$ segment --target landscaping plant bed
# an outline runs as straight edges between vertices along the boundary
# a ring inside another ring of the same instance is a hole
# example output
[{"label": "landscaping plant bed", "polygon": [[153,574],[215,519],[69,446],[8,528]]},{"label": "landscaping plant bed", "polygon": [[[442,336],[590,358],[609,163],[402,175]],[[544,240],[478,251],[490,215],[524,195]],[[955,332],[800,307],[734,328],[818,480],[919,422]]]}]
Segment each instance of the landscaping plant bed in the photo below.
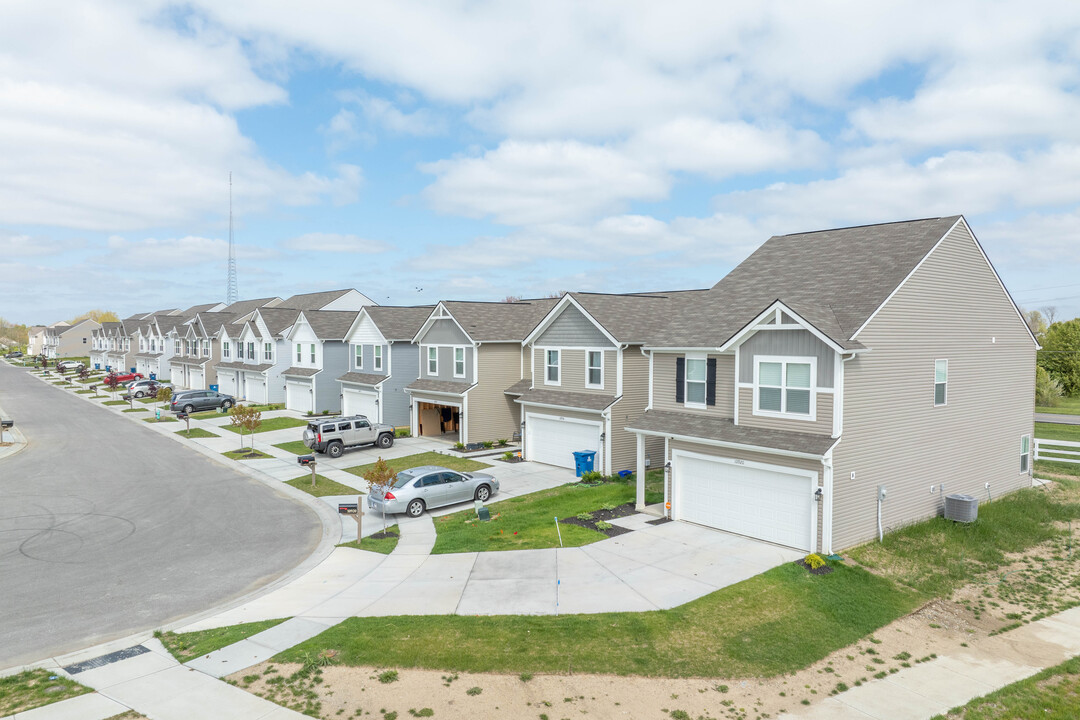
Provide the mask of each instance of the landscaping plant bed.
[{"label": "landscaping plant bed", "polygon": [[[562,524],[574,525],[599,532],[610,538],[631,532],[629,529],[610,524],[609,520],[629,516],[637,513],[634,503],[626,503],[611,509],[601,509],[587,513],[592,519],[586,519],[581,516],[562,518],[558,521]],[[605,523],[608,527],[597,527],[601,523]]]},{"label": "landscaping plant bed", "polygon": [[510,464],[520,463],[526,461],[519,455],[513,455],[509,458],[503,457],[497,458],[502,462]]},{"label": "landscaping plant bed", "polygon": [[[454,451],[466,456],[479,453],[489,453],[494,451],[501,452],[505,452],[512,449],[509,444],[501,445],[498,443],[491,443],[487,446],[483,443],[470,443],[459,447],[460,443],[452,448]],[[515,451],[519,448],[512,448]]]}]

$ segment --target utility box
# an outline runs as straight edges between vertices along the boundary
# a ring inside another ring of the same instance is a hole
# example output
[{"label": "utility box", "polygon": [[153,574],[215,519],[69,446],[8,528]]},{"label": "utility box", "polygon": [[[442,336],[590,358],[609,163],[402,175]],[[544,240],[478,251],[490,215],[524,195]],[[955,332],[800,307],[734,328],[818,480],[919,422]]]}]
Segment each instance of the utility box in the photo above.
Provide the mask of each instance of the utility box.
[{"label": "utility box", "polygon": [[944,517],[950,520],[967,523],[973,522],[977,519],[978,509],[978,502],[976,498],[970,495],[958,494],[953,494],[945,497],[945,502]]}]

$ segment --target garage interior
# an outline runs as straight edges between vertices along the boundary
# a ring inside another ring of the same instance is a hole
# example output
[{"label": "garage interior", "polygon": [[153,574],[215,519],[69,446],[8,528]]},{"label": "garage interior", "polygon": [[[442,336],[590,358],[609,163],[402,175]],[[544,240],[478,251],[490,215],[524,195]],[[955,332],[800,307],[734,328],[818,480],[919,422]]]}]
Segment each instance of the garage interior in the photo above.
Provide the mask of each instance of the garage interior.
[{"label": "garage interior", "polygon": [[460,441],[460,409],[453,406],[436,404],[425,402],[417,402],[418,418],[417,417],[419,435],[426,437],[437,437],[452,443]]}]

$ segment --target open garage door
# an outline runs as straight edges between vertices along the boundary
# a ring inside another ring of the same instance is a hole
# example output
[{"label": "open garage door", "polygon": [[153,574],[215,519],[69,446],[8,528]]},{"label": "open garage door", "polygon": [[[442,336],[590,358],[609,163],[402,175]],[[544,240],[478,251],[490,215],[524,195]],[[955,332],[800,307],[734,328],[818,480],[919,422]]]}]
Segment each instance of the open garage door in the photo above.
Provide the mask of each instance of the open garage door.
[{"label": "open garage door", "polygon": [[599,420],[593,421],[526,413],[526,442],[525,451],[528,460],[560,467],[575,468],[573,452],[590,450],[598,452],[595,469],[600,469],[601,459],[599,455],[602,424]]},{"label": "open garage door", "polygon": [[673,456],[676,519],[692,522],[802,550],[812,551],[816,543],[816,504],[813,495],[817,480],[807,472],[728,459],[717,459],[675,452]]},{"label": "open garage door", "polygon": [[348,388],[342,388],[343,415],[347,416],[356,415],[363,415],[373,422],[380,422],[375,393]]}]

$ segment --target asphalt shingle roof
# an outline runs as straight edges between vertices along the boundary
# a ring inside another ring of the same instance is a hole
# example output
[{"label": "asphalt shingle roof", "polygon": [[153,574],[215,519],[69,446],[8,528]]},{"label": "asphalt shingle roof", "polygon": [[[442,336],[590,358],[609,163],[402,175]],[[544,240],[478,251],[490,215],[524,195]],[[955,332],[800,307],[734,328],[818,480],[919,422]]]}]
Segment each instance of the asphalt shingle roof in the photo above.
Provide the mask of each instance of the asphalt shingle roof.
[{"label": "asphalt shingle roof", "polygon": [[301,310],[318,310],[324,307],[328,304],[352,291],[349,289],[343,289],[339,290],[293,295],[280,303],[277,307],[287,308]]},{"label": "asphalt shingle roof", "polygon": [[325,311],[316,310],[312,311],[303,311],[303,315],[310,325],[317,338],[321,340],[343,340],[350,329],[354,320],[358,315],[360,311]]},{"label": "asphalt shingle roof", "polygon": [[472,386],[466,382],[442,381],[436,380],[418,379],[407,385],[405,390],[425,392],[423,391],[432,392],[454,394],[462,394]]},{"label": "asphalt shingle roof", "polygon": [[322,371],[318,368],[291,367],[282,371],[281,374],[297,377],[310,377]]},{"label": "asphalt shingle roof", "polygon": [[336,379],[343,382],[353,383],[374,386],[387,380],[389,376],[370,373],[349,372]]},{"label": "asphalt shingle roof", "polygon": [[271,334],[277,336],[285,330],[293,325],[300,311],[295,309],[275,307],[273,308],[260,308],[258,311]]},{"label": "asphalt shingle roof", "polygon": [[851,337],[961,217],[945,217],[829,230],[772,237],[695,302],[689,303],[659,327],[648,344],[657,347],[719,347],[778,299],[840,345],[851,349],[862,346]]},{"label": "asphalt shingle roof", "polygon": [[275,307],[282,301],[278,296],[266,298],[240,301],[231,304],[222,309],[220,312],[230,314],[234,317],[240,317],[248,314],[258,308],[266,306]]},{"label": "asphalt shingle roof", "polygon": [[674,436],[691,437],[730,443],[750,447],[785,450],[817,456],[824,455],[838,440],[827,435],[785,431],[735,424],[731,418],[676,411],[662,411],[650,410],[628,424],[627,430],[639,430]]},{"label": "asphalt shingle roof", "polygon": [[677,313],[687,306],[708,295],[708,289],[626,294],[569,293],[608,333],[621,343],[640,344],[649,339]]},{"label": "asphalt shingle roof", "polygon": [[558,298],[543,298],[512,303],[493,302],[446,301],[442,303],[473,340],[484,342],[503,341],[521,341],[529,334],[558,301]]},{"label": "asphalt shingle roof", "polygon": [[389,341],[410,341],[424,323],[435,306],[402,307],[398,306],[369,306],[364,309],[384,337]]},{"label": "asphalt shingle roof", "polygon": [[599,411],[606,408],[616,401],[615,394],[581,393],[538,388],[524,392],[516,401],[523,404],[533,403],[572,409],[582,409]]}]

